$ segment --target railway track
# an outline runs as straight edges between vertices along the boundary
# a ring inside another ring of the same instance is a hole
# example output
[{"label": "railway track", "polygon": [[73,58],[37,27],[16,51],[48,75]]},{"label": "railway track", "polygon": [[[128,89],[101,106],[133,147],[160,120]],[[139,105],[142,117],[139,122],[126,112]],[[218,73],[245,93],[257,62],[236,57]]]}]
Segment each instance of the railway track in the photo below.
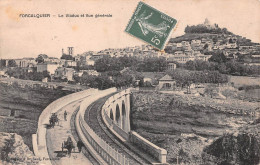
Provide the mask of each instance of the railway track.
[{"label": "railway track", "polygon": [[96,101],[89,106],[86,111],[84,117],[85,120],[88,124],[94,131],[94,132],[110,145],[112,147],[119,151],[118,152],[123,154],[129,159],[129,163],[130,165],[135,164],[133,165],[140,164],[149,164],[147,161],[141,158],[127,148],[119,141],[117,139],[114,135],[107,130],[107,128],[101,118],[101,110],[102,106],[110,95]]}]

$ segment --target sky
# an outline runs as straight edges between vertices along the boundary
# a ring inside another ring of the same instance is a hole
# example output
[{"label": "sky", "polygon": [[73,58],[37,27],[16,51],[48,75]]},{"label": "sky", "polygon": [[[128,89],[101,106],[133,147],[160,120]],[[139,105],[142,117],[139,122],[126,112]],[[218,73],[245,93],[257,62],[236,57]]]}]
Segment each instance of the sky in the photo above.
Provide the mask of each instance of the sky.
[{"label": "sky", "polygon": [[[138,0],[64,0],[0,0],[0,59],[5,59],[29,57],[36,57],[40,54],[46,54],[52,57],[61,57],[61,49],[64,48],[66,53],[68,47],[74,47],[74,54],[80,54],[87,51],[97,51],[109,48],[122,48],[130,46],[140,45],[145,43],[131,36],[124,31],[139,1]],[[260,0],[166,0],[156,1],[154,0],[144,0],[145,3],[178,20],[178,24],[171,37],[176,37],[184,34],[184,30],[187,25],[194,25],[203,23],[206,17],[212,23],[216,23],[221,27],[225,27],[230,31],[234,33],[250,39],[254,42],[260,43]],[[113,17],[101,18],[89,18],[83,17],[79,18],[57,17],[66,14],[101,14],[111,14]],[[21,14],[50,14],[51,18],[22,18],[18,16]]]}]

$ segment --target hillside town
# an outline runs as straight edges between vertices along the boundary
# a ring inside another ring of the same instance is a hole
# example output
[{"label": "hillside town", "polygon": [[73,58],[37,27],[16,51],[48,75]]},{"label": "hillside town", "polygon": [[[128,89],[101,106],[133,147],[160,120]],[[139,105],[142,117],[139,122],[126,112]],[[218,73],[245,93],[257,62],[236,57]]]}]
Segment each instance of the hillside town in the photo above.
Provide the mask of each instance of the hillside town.
[{"label": "hillside town", "polygon": [[[13,76],[6,74],[7,68],[17,67],[24,73],[36,72],[39,73],[46,73],[50,76],[44,76],[41,81],[59,81],[71,82],[75,81],[75,77],[81,77],[84,73],[95,76],[99,76],[100,74],[95,66],[100,59],[109,58],[119,58],[125,57],[137,59],[140,62],[151,58],[164,59],[164,65],[165,69],[163,71],[176,69],[176,67],[191,61],[208,61],[213,55],[218,56],[224,55],[224,58],[228,60],[232,60],[246,66],[250,65],[254,66],[260,64],[260,44],[252,43],[249,39],[233,34],[225,29],[219,28],[217,24],[211,24],[207,18],[204,23],[194,26],[187,26],[185,30],[186,34],[182,36],[170,39],[164,51],[159,51],[150,45],[145,45],[115,49],[111,48],[99,51],[90,51],[80,54],[75,54],[76,50],[72,47],[68,47],[66,53],[64,49],[61,50],[61,58],[51,57],[45,54],[41,54],[36,58],[6,59],[1,59],[1,76]],[[204,32],[200,30],[204,28]]]},{"label": "hillside town", "polygon": [[[65,144],[68,140],[58,144],[58,140],[73,137],[78,134],[76,127],[81,118],[78,111],[86,109],[84,118],[88,117],[89,124],[93,124],[93,130],[99,126],[92,121],[103,121],[102,115],[104,115],[112,125],[106,128],[121,129],[117,121],[126,119],[124,115],[128,113],[131,123],[131,129],[135,131],[157,148],[164,148],[167,154],[167,164],[249,164],[259,165],[260,159],[259,131],[260,117],[259,101],[260,85],[260,43],[255,43],[244,37],[231,33],[225,28],[221,28],[216,24],[211,24],[209,20],[205,19],[204,23],[185,27],[185,35],[170,39],[164,50],[158,50],[150,45],[144,45],[121,48],[110,48],[102,50],[79,53],[75,47],[60,48],[60,53],[52,57],[46,54],[36,54],[36,58],[28,57],[16,59],[0,59],[0,86],[1,90],[0,101],[2,132],[15,132],[17,135],[0,132],[0,137],[8,138],[10,143],[2,143],[2,161],[13,161],[9,158],[17,157],[17,153],[9,150],[16,140],[23,145],[24,153],[19,150],[20,157],[32,157],[32,159],[20,159],[28,164],[37,164],[39,160],[33,154],[36,138],[32,134],[46,139],[46,147],[39,146],[55,157],[67,161],[72,153],[72,159],[87,162],[78,157],[81,153],[78,144],[82,140],[78,136],[77,151],[65,149]],[[130,91],[119,95],[98,95],[112,89],[115,93]],[[109,99],[115,97],[129,99],[119,102]],[[48,133],[44,136],[38,135],[39,127]],[[83,102],[94,99],[96,95],[101,98],[94,102]],[[47,117],[42,115],[46,109],[51,112]],[[91,94],[86,96],[82,93],[89,90]],[[41,117],[46,119],[46,123],[40,123]],[[115,107],[115,116],[111,109],[107,107]],[[140,145],[141,152],[143,148],[147,145]],[[110,112],[101,112],[107,108]],[[107,106],[99,111],[102,105]],[[103,127],[99,129],[110,131]],[[89,152],[84,146],[84,152]],[[54,113],[52,109],[58,109]],[[128,145],[127,150],[132,149]],[[100,116],[96,117],[98,111]],[[129,112],[124,111],[129,108]]]}]

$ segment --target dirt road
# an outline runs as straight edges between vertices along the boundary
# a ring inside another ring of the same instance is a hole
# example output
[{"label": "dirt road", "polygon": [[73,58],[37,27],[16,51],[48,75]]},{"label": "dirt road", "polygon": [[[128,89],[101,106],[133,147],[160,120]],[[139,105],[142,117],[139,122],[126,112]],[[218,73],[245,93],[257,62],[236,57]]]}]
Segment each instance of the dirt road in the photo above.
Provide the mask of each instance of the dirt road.
[{"label": "dirt road", "polygon": [[[54,128],[47,129],[46,137],[47,139],[47,147],[50,159],[51,159],[51,163],[54,165],[69,165],[74,164],[72,165],[84,164],[88,165],[89,164],[96,164],[93,159],[89,154],[84,147],[81,153],[79,153],[77,146],[77,142],[78,138],[74,127],[74,121],[75,115],[78,109],[79,105],[81,101],[76,101],[66,106],[59,110],[57,114],[59,119],[60,120],[58,124],[56,124]],[[75,147],[70,157],[66,153],[66,148],[62,153],[62,143],[67,140],[67,139],[69,135],[72,139],[73,143]],[[64,113],[65,109],[67,113],[67,121],[64,120]]]}]

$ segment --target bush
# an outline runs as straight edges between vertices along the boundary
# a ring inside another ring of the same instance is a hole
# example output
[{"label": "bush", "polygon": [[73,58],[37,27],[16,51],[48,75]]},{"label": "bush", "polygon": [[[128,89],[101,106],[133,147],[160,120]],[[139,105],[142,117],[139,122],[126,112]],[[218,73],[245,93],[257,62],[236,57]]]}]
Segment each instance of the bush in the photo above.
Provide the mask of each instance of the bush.
[{"label": "bush", "polygon": [[[248,164],[253,165],[257,165],[260,161],[260,146],[255,135],[243,133],[244,134],[238,134],[238,136],[235,136],[231,134],[225,134],[210,145],[205,148],[204,148],[203,152],[207,154],[211,155],[216,158],[217,164],[235,164],[233,163],[238,164],[244,165]],[[207,159],[204,154],[202,154],[203,160]]]},{"label": "bush", "polygon": [[6,139],[5,144],[1,150],[1,160],[8,161],[10,161],[8,155],[9,153],[14,151],[14,146],[13,146],[15,142],[15,134],[13,134],[10,139]]}]

